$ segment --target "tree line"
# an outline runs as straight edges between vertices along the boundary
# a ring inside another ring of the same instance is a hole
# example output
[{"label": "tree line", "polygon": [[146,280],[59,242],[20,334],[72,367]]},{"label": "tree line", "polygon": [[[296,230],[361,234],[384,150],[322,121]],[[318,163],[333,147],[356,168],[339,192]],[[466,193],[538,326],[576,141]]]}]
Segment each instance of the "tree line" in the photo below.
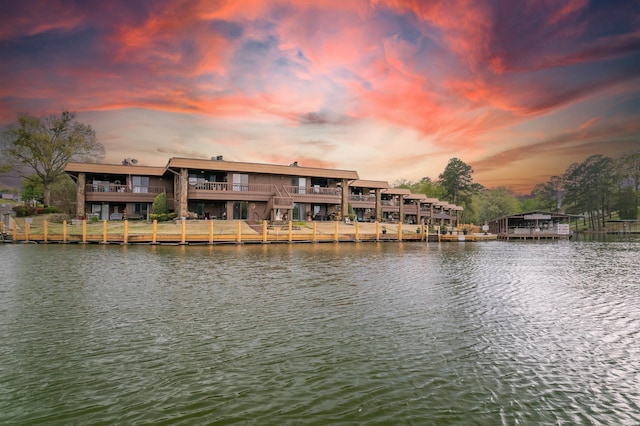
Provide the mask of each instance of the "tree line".
[{"label": "tree line", "polygon": [[472,181],[473,168],[458,158],[451,158],[444,170],[435,181],[427,176],[418,182],[402,180],[396,182],[393,186],[407,188],[414,193],[422,193],[432,198],[436,198],[464,207],[463,220],[468,223],[481,224],[501,216],[539,210],[557,213],[582,215],[590,229],[600,230],[606,226],[606,220],[615,216],[620,219],[638,219],[639,210],[640,170],[640,150],[613,158],[598,154],[590,156],[580,163],[571,164],[562,175],[551,176],[547,182],[536,184],[530,194],[518,196],[508,187],[486,188]]}]

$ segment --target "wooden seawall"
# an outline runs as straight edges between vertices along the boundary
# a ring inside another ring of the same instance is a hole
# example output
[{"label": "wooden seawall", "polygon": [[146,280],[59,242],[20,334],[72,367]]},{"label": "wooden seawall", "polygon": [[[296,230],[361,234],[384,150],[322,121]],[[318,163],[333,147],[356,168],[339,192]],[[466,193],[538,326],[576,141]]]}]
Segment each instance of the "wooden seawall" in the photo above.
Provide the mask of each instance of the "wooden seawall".
[{"label": "wooden seawall", "polygon": [[[82,220],[59,224],[51,224],[45,221],[40,226],[31,226],[27,220],[20,227],[14,222],[11,230],[3,229],[4,242],[28,243],[133,244],[199,244],[288,243],[408,241],[422,242],[447,241],[462,241],[462,235],[449,235],[429,234],[424,225],[366,223],[322,222],[288,222],[274,225],[267,222],[253,223],[238,220],[222,221],[192,221],[184,220],[168,223],[132,221],[107,221],[92,223]],[[495,239],[495,236],[464,235],[464,241],[472,241]]]}]

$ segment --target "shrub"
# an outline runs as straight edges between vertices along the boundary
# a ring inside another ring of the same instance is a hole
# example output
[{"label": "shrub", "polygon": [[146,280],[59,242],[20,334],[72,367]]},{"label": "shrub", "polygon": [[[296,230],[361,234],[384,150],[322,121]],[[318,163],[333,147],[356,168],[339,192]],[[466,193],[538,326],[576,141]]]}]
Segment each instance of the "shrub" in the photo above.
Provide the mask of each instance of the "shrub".
[{"label": "shrub", "polygon": [[26,217],[34,214],[36,209],[32,207],[25,205],[17,205],[12,208],[16,213],[17,218],[18,217]]},{"label": "shrub", "polygon": [[155,213],[151,213],[150,215],[149,213],[149,219],[150,221],[157,220],[158,222],[167,221],[175,219],[176,215],[175,213],[163,213],[159,214]]},{"label": "shrub", "polygon": [[59,208],[54,206],[51,206],[44,208],[44,213],[47,214],[60,213],[64,212]]},{"label": "shrub", "polygon": [[168,206],[166,193],[163,192],[157,195],[154,200],[152,204],[152,214],[168,214]]}]

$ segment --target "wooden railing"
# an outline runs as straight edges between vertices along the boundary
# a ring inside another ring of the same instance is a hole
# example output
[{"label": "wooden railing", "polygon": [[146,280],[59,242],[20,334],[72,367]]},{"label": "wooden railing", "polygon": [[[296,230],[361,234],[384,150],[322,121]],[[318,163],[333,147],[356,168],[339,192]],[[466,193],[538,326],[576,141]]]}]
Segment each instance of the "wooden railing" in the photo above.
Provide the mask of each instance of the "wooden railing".
[{"label": "wooden railing", "polygon": [[354,194],[350,194],[349,196],[349,200],[352,201],[376,202],[376,196],[374,195],[366,195]]},{"label": "wooden railing", "polygon": [[218,182],[202,182],[194,185],[188,185],[192,188],[197,190],[214,191],[234,191],[239,192],[243,191],[250,192],[256,192],[274,194],[274,187],[270,184],[250,184],[240,183]]},{"label": "wooden railing", "polygon": [[88,193],[94,193],[98,192],[102,193],[106,192],[121,193],[149,193],[158,194],[166,191],[166,188],[162,186],[131,186],[119,184],[85,184],[85,191]]},{"label": "wooden railing", "polygon": [[275,194],[277,194],[273,197],[272,202],[274,208],[293,208],[294,202],[292,198],[285,188],[282,188],[281,190],[274,186]]},{"label": "wooden railing", "polygon": [[309,187],[287,186],[281,187],[290,194],[318,195],[332,195],[337,196],[341,195],[341,189],[336,187],[325,187],[313,186]]},{"label": "wooden railing", "polygon": [[197,190],[214,191],[243,191],[265,193],[274,194],[279,197],[289,197],[293,194],[296,195],[341,196],[341,189],[336,187],[321,187],[313,186],[309,187],[287,186],[278,186],[271,184],[244,184],[224,182],[200,182],[202,183],[192,184],[190,187]]}]

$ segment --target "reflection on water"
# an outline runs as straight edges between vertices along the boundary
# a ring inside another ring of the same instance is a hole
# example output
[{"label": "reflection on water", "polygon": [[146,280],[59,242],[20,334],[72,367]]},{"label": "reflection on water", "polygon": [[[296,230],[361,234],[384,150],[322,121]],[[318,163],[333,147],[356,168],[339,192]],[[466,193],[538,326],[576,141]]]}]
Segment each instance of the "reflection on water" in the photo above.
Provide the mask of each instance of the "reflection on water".
[{"label": "reflection on water", "polygon": [[413,424],[438,423],[506,424],[636,424],[640,422],[640,299],[637,275],[640,240],[629,236],[615,241],[581,240],[569,242],[389,243],[250,245],[201,246],[0,245],[2,272],[0,293],[0,424],[157,424]]}]

